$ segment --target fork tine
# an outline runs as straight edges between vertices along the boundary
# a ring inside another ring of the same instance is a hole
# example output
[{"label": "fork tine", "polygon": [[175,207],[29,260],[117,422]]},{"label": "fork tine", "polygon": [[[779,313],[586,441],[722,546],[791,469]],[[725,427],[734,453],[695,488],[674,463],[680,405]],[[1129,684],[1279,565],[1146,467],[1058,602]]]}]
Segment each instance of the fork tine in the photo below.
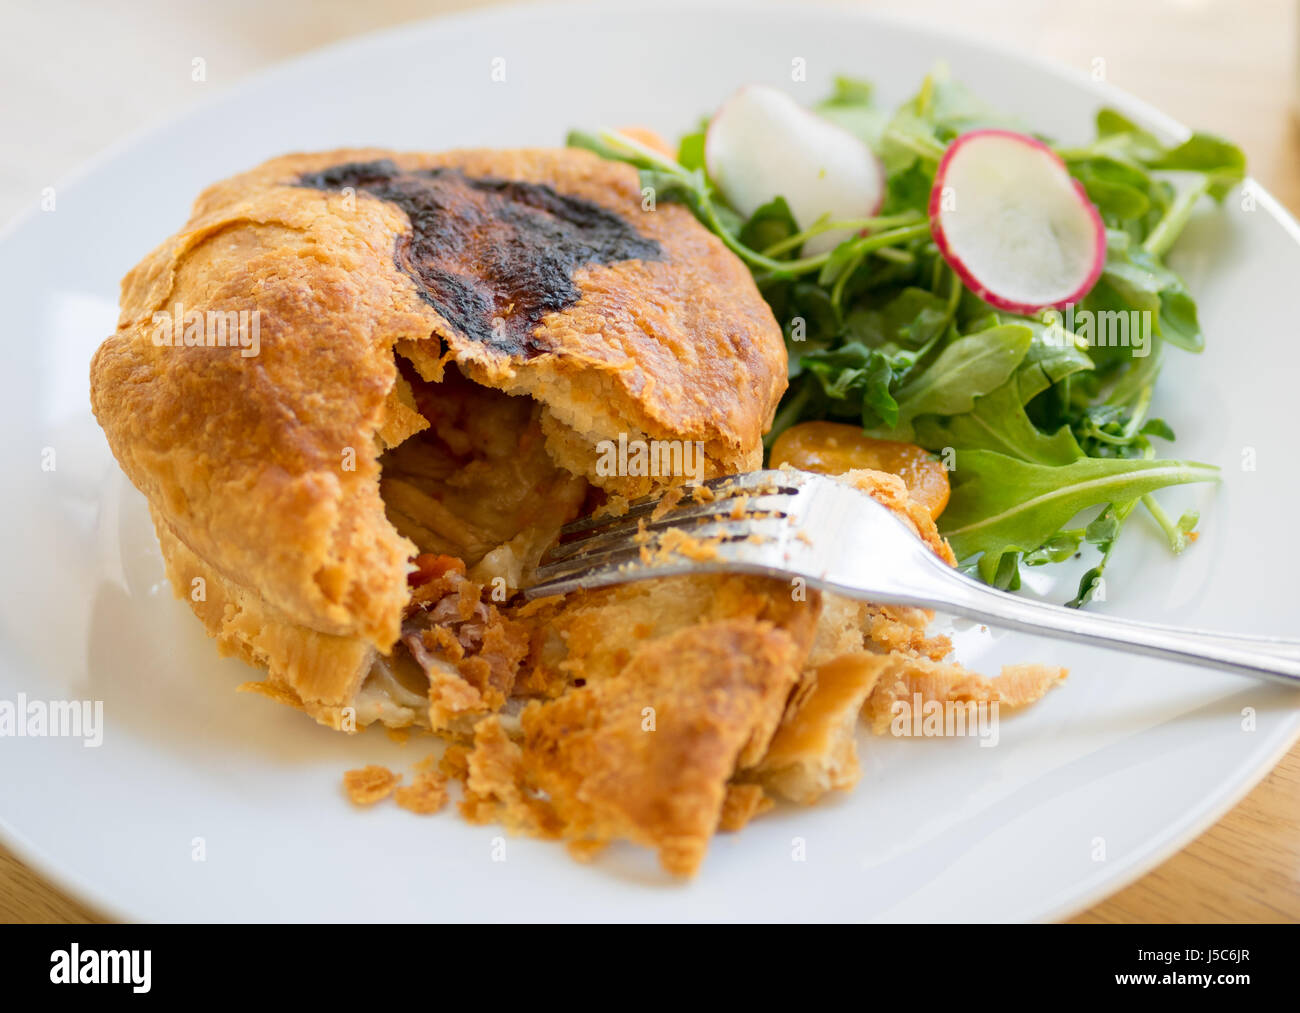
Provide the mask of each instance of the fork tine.
[{"label": "fork tine", "polygon": [[[623,515],[582,518],[563,528],[556,543],[549,548],[534,573],[534,583],[524,591],[529,598],[653,576],[710,569],[745,569],[748,564],[741,557],[739,542],[782,543],[793,533],[793,513],[798,493],[813,476],[785,471],[763,471],[715,479],[703,484],[713,496],[664,509],[662,497],[637,500]],[[717,560],[699,558],[661,544],[666,532],[682,531],[696,543],[720,549]],[[743,496],[743,510],[737,507]]]},{"label": "fork tine", "polygon": [[530,590],[569,579],[583,573],[605,567],[616,569],[641,560],[642,545],[625,545],[621,548],[612,550],[594,557],[582,557],[539,566],[535,572],[536,582]]},{"label": "fork tine", "polygon": [[623,543],[640,535],[653,536],[670,528],[682,529],[693,532],[710,523],[742,519],[752,521],[771,517],[784,518],[789,498],[778,496],[748,498],[742,518],[732,516],[738,498],[711,503],[671,509],[659,518],[650,520],[644,515],[632,521],[619,517],[620,522],[603,528],[596,528],[561,539],[549,549],[544,558],[545,563],[555,563],[582,553],[594,553],[606,547]]},{"label": "fork tine", "polygon": [[[697,485],[687,485],[680,506],[672,509],[689,510],[696,506],[702,511],[722,512],[718,505],[746,494],[752,496],[756,489],[785,493],[797,491],[802,484],[803,477],[793,472],[769,470],[711,479]],[[632,501],[623,514],[593,514],[572,522],[561,529],[560,541],[566,541],[574,536],[604,528],[623,527],[635,529],[636,521],[653,513],[663,501],[664,495],[643,497]],[[712,494],[709,499],[700,499],[695,491],[702,487]]]},{"label": "fork tine", "polygon": [[567,594],[579,590],[589,591],[616,584],[633,582],[639,579],[672,577],[687,574],[707,572],[712,569],[720,571],[745,569],[724,563],[703,564],[683,559],[651,567],[639,565],[634,562],[611,562],[589,569],[579,567],[576,573],[550,577],[542,583],[532,585],[524,591],[525,598],[534,599]]},{"label": "fork tine", "polygon": [[598,573],[624,581],[632,571],[641,576],[657,576],[686,570],[697,571],[714,564],[720,568],[734,568],[735,560],[725,551],[728,544],[741,542],[776,543],[791,531],[789,514],[741,521],[723,520],[697,525],[687,532],[694,542],[717,551],[717,558],[699,558],[662,546],[658,537],[671,528],[661,529],[646,540],[634,543],[627,538],[603,539],[589,551],[571,554],[561,559],[545,557],[534,573],[535,583],[526,592],[530,598],[553,593],[554,585],[571,583],[592,586],[615,582],[615,579],[595,580]]}]

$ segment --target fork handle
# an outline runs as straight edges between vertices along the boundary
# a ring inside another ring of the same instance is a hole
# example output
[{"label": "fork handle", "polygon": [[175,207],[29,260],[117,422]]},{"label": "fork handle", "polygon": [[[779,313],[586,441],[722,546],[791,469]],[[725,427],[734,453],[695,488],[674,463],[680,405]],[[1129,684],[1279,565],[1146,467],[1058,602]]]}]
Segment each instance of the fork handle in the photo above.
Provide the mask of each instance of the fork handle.
[{"label": "fork handle", "polygon": [[1235,635],[1133,621],[1032,601],[1000,591],[951,570],[943,601],[931,600],[938,608],[993,625],[1104,647],[1122,648],[1158,658],[1227,670],[1300,689],[1300,641]]}]

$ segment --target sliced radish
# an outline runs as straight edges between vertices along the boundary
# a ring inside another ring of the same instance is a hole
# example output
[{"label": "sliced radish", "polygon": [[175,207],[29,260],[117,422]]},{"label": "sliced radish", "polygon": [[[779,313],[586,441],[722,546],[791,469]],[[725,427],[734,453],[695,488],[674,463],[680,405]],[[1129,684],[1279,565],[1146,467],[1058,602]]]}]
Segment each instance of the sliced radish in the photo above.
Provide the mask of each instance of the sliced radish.
[{"label": "sliced radish", "polygon": [[[731,205],[746,217],[779,195],[784,198],[799,229],[808,229],[826,216],[835,220],[871,217],[878,211],[884,197],[885,183],[882,166],[872,151],[853,134],[805,109],[786,94],[772,87],[753,85],[740,89],[717,110],[707,129],[704,154],[709,174]],[[807,254],[826,252],[853,233],[849,230],[835,230],[812,237],[803,247]]]},{"label": "sliced radish", "polygon": [[939,165],[929,203],[933,236],[944,257],[971,290],[994,307],[1026,315],[1078,301],[1092,288],[1103,270],[1106,252],[1105,229],[1099,213],[1058,155],[1038,140],[1013,131],[984,128],[954,138]]}]

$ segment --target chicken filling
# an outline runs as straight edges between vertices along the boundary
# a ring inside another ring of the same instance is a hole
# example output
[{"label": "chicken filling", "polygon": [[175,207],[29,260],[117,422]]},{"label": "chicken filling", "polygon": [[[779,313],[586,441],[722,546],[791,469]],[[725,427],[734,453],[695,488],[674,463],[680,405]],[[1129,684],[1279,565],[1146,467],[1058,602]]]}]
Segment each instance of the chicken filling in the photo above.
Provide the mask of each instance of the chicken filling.
[{"label": "chicken filling", "polygon": [[419,548],[410,578],[413,595],[405,613],[401,637],[390,656],[377,659],[359,698],[362,719],[405,710],[408,722],[450,731],[467,730],[477,716],[499,710],[509,697],[516,674],[527,653],[528,635],[521,624],[506,617],[500,607],[523,585],[562,525],[581,515],[591,492],[587,481],[555,465],[545,450],[538,402],[476,385],[450,365],[440,383],[428,383],[399,358],[403,381],[427,427],[386,450],[381,458],[381,492],[391,524]]}]

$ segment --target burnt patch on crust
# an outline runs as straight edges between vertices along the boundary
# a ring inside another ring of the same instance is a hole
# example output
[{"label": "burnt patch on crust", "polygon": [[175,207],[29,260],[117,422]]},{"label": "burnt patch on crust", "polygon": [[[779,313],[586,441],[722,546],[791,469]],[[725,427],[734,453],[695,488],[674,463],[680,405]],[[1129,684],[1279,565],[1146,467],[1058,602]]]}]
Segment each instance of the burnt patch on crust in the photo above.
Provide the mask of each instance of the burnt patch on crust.
[{"label": "burnt patch on crust", "polygon": [[300,176],[298,185],[328,191],[351,187],[401,207],[411,221],[411,231],[398,239],[394,253],[395,265],[415,282],[422,297],[464,336],[513,357],[531,358],[552,350],[533,334],[547,314],[569,308],[582,296],[572,274],[585,264],[662,259],[660,244],[642,236],[623,218],[589,201],[558,193],[548,185],[488,178],[470,178],[458,169],[403,170],[386,160],[345,164]]}]

